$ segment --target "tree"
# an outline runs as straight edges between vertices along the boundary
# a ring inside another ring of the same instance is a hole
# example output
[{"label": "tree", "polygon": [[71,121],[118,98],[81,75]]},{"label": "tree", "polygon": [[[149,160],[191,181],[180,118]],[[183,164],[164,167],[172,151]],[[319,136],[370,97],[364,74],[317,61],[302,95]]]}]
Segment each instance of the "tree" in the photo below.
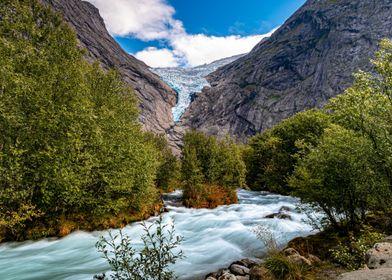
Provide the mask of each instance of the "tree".
[{"label": "tree", "polygon": [[250,141],[249,146],[245,154],[245,160],[247,171],[247,185],[253,189],[258,190],[266,190],[286,194],[291,192],[286,180],[292,173],[298,158],[304,154],[307,146],[316,145],[321,135],[330,122],[328,115],[318,110],[311,110],[304,112],[298,113],[292,117],[285,120],[265,132],[254,137]]},{"label": "tree", "polygon": [[392,192],[392,88],[392,41],[386,39],[381,41],[379,50],[372,61],[374,67],[375,73],[368,73],[360,71],[355,77],[355,84],[343,94],[331,99],[326,108],[331,114],[334,122],[340,124],[345,127],[357,131],[370,140],[375,151],[375,155],[374,159],[375,163],[389,179],[390,188]]},{"label": "tree", "polygon": [[385,202],[385,197],[391,197],[388,187],[388,179],[373,165],[376,152],[370,140],[360,134],[337,125],[331,125],[322,136],[319,144],[315,147],[303,158],[299,161],[293,174],[289,180],[289,184],[294,190],[294,195],[300,197],[303,202],[308,203],[316,209],[324,212],[326,218],[334,227],[339,228],[339,221],[344,222],[347,230],[359,230],[358,226],[365,218],[367,212],[378,208],[381,203]]},{"label": "tree", "polygon": [[212,136],[208,136],[201,132],[193,131],[188,131],[184,138],[184,142],[182,164],[182,177],[185,186],[184,191],[184,199],[187,206],[198,207],[215,207],[222,204],[237,202],[235,189],[240,188],[245,186],[245,178],[246,168],[242,158],[242,148],[228,137],[222,140],[218,140]]},{"label": "tree", "polygon": [[25,239],[31,230],[38,226],[43,228],[34,234],[35,238],[48,234],[55,235],[60,220],[92,221],[107,216],[111,217],[122,212],[145,212],[158,198],[155,181],[159,160],[154,144],[146,140],[137,119],[138,115],[137,101],[131,89],[123,83],[115,70],[104,71],[96,64],[90,65],[83,58],[84,51],[78,48],[76,35],[62,18],[36,0],[5,0],[0,2],[0,206],[0,239]]}]

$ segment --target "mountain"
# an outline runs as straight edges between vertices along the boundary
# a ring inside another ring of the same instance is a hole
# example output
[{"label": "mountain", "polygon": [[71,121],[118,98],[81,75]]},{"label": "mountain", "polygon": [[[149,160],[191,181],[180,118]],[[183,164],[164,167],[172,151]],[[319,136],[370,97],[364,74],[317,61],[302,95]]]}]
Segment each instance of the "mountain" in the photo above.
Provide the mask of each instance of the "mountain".
[{"label": "mountain", "polygon": [[219,68],[236,60],[244,55],[244,54],[234,56],[218,60],[211,63],[189,68],[176,67],[158,68],[152,69],[152,71],[159,75],[163,80],[177,92],[177,103],[173,110],[173,117],[175,122],[179,121],[182,115],[189,106],[191,102],[196,96],[197,93],[201,91],[204,87],[209,86],[209,84],[205,77]]},{"label": "mountain", "polygon": [[44,3],[49,5],[62,14],[64,18],[71,26],[76,31],[81,47],[87,49],[86,59],[90,62],[98,60],[105,69],[112,68],[117,68],[122,76],[124,81],[133,87],[140,103],[140,120],[146,130],[158,133],[164,133],[173,125],[172,112],[172,108],[176,103],[176,93],[155,74],[150,71],[148,66],[125,52],[115,41],[110,35],[106,29],[104,22],[99,13],[98,9],[91,4],[87,2],[79,0],[40,0]]},{"label": "mountain", "polygon": [[353,74],[360,69],[371,70],[370,60],[378,46],[378,42],[385,37],[392,38],[392,0],[309,0],[270,37],[264,39],[247,55],[219,69],[207,77],[211,87],[203,89],[182,117],[181,121],[171,133],[173,138],[178,139],[185,129],[194,128],[215,135],[223,136],[227,133],[243,139],[255,134],[300,111],[310,108],[323,106],[327,100],[341,93],[353,83]]}]

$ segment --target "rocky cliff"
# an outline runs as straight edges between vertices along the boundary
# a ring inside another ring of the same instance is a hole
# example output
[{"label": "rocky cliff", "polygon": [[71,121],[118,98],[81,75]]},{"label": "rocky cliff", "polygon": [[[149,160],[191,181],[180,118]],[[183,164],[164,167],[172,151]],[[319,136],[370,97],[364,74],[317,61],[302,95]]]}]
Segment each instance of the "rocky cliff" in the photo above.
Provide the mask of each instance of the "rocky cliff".
[{"label": "rocky cliff", "polygon": [[207,76],[212,87],[203,90],[185,113],[180,124],[174,129],[172,138],[177,139],[184,129],[191,127],[216,135],[230,134],[242,138],[255,134],[298,112],[309,108],[322,106],[330,98],[342,92],[353,83],[352,74],[360,69],[370,70],[370,61],[380,40],[385,37],[392,38],[392,0],[309,0],[269,38],[263,40],[247,55]]},{"label": "rocky cliff", "polygon": [[176,93],[155,74],[150,71],[147,65],[128,54],[119,46],[106,30],[104,22],[99,13],[98,9],[91,4],[87,2],[79,0],[40,0],[45,3],[48,4],[63,15],[65,20],[75,29],[81,46],[87,49],[86,59],[90,61],[94,61],[98,60],[105,69],[115,67],[120,71],[124,81],[132,86],[139,99],[141,111],[140,116],[140,120],[146,130],[152,131],[158,133],[165,133],[173,124],[171,108],[176,104]]}]

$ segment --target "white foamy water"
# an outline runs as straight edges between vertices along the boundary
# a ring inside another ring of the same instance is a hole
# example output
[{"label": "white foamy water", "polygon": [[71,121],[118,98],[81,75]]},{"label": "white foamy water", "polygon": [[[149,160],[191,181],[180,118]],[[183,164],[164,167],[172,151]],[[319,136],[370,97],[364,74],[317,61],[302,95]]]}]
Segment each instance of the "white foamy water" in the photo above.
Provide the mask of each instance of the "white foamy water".
[{"label": "white foamy water", "polygon": [[[175,223],[176,232],[185,237],[181,247],[186,257],[178,262],[173,268],[181,279],[200,279],[207,273],[229,265],[233,261],[248,257],[254,257],[262,255],[265,249],[260,241],[258,241],[252,231],[255,226],[261,224],[269,228],[275,235],[282,246],[295,237],[308,235],[312,228],[303,222],[305,215],[294,210],[299,200],[295,198],[266,193],[238,190],[239,204],[219,207],[215,209],[189,209],[178,207],[172,202],[179,192],[173,193],[167,204],[170,212],[164,214],[164,223]],[[40,241],[17,243],[8,243],[0,245],[0,280],[91,280],[94,274],[108,270],[105,260],[101,258],[94,245],[100,235],[107,235],[107,231],[88,233],[79,231],[61,239],[45,239]],[[136,247],[141,246],[140,235],[144,232],[138,222],[125,227],[124,232],[132,238]],[[264,216],[278,212],[284,206],[293,209],[287,212],[293,220],[269,219]],[[155,218],[146,221],[150,222]]]}]

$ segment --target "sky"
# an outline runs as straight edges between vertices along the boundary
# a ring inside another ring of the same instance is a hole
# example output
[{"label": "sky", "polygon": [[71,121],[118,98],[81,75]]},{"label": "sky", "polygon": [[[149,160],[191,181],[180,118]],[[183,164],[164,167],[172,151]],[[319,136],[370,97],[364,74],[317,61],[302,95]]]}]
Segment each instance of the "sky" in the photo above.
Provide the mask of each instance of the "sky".
[{"label": "sky", "polygon": [[151,67],[192,67],[235,55],[249,52],[261,39],[268,36],[296,11],[300,6],[304,4],[305,0],[87,0],[98,8],[108,30],[124,50],[141,60]]}]

